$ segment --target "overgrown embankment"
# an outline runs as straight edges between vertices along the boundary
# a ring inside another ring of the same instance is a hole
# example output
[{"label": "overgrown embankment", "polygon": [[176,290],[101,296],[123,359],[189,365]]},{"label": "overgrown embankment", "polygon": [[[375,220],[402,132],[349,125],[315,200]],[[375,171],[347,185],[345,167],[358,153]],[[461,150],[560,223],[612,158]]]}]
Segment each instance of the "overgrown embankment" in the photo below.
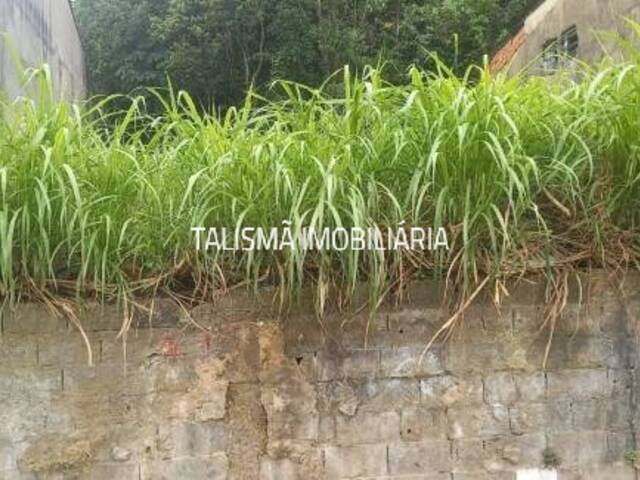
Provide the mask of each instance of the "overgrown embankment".
[{"label": "overgrown embankment", "polygon": [[[109,130],[102,111],[114,99],[84,107],[51,101],[42,85],[38,102],[21,99],[0,106],[0,295],[9,298],[21,294],[47,296],[51,293],[113,295],[165,290],[205,297],[238,283],[276,283],[288,294],[307,282],[316,285],[322,299],[336,284],[354,289],[359,281],[368,281],[373,299],[412,276],[446,273],[466,298],[488,278],[499,281],[495,290],[500,295],[504,278],[524,272],[590,267],[621,268],[638,265],[640,254],[640,62],[636,59],[623,64],[581,70],[578,84],[565,76],[555,78],[507,79],[482,72],[476,82],[452,77],[443,67],[438,75],[411,70],[406,86],[389,86],[374,69],[357,78],[344,71],[343,95],[337,98],[291,83],[280,84],[288,99],[274,103],[249,95],[244,106],[220,116],[203,114],[184,92],[168,98],[160,115],[147,114],[142,99],[134,99]],[[384,251],[304,251],[293,249],[203,255],[195,250],[192,226],[273,228],[291,220],[294,239],[303,225],[317,228],[391,226],[446,227],[451,248],[448,252]]]}]

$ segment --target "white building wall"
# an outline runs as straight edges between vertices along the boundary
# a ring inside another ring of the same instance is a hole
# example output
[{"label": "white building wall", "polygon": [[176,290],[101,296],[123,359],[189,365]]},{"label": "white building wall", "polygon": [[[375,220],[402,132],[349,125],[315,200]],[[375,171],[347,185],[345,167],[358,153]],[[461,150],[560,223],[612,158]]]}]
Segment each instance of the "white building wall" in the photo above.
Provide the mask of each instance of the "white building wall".
[{"label": "white building wall", "polygon": [[55,94],[68,98],[83,98],[86,94],[86,80],[83,51],[74,18],[68,0],[0,0],[0,31],[3,35],[0,39],[0,87],[9,98],[23,93],[20,84],[20,77],[16,63],[11,51],[15,49],[24,67],[37,67],[45,63],[50,66]]},{"label": "white building wall", "polygon": [[574,25],[577,27],[579,38],[578,58],[588,62],[597,62],[606,53],[614,57],[620,57],[620,49],[609,33],[627,36],[631,33],[624,19],[626,17],[640,21],[640,0],[547,0],[525,20],[524,29],[527,38],[525,43],[517,52],[510,65],[510,71],[515,72],[526,68],[533,69],[532,73],[541,73],[536,71],[545,43],[550,40],[559,38],[563,31]]}]

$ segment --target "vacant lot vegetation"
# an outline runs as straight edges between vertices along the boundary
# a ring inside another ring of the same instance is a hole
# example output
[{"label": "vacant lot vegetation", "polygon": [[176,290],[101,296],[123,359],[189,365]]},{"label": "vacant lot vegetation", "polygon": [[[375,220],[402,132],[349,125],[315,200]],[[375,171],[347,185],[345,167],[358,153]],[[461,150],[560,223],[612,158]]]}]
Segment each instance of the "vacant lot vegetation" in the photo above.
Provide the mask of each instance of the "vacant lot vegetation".
[{"label": "vacant lot vegetation", "polygon": [[[405,86],[387,85],[380,72],[372,69],[357,77],[340,71],[343,95],[336,97],[292,83],[277,84],[287,99],[273,103],[249,93],[245,105],[221,116],[202,114],[186,93],[157,92],[163,114],[149,115],[142,99],[131,98],[129,109],[106,118],[110,99],[81,106],[50,100],[45,70],[35,72],[31,84],[40,93],[37,101],[23,99],[2,103],[0,117],[0,296],[12,300],[21,295],[96,295],[102,298],[161,290],[204,297],[242,282],[248,285],[277,284],[286,295],[309,283],[323,296],[337,287],[348,295],[361,280],[369,282],[372,300],[415,275],[446,275],[464,299],[491,278],[499,286],[508,278],[528,271],[554,272],[586,267],[637,268],[640,250],[640,61],[630,62],[583,69],[572,77],[509,79],[476,69],[469,72],[475,81],[450,75],[443,66],[436,75],[412,70]],[[191,226],[276,227],[288,219],[296,236],[302,227],[371,226],[445,226],[452,248],[447,252],[381,251],[307,252],[295,250],[208,254],[196,251]]]}]

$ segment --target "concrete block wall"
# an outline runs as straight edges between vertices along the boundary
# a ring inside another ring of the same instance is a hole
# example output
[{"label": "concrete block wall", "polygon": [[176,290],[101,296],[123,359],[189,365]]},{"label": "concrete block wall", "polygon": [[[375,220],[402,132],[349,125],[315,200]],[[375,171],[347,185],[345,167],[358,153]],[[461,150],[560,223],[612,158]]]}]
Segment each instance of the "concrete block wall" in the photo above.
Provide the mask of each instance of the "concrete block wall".
[{"label": "concrete block wall", "polygon": [[346,479],[427,480],[636,479],[638,474],[625,458],[637,449],[640,356],[634,326],[640,316],[640,278],[630,277],[619,290],[598,273],[582,278],[583,304],[574,295],[557,326],[545,369],[542,364],[549,331],[541,330],[545,307],[542,283],[528,282],[516,288],[499,310],[485,298],[472,305],[451,338],[424,353],[425,344],[447,316],[433,292],[439,290],[428,282],[411,284],[400,306],[386,306],[377,313],[330,313],[319,322],[305,303],[285,317],[273,314],[266,296],[255,299],[241,293],[186,311],[167,299],[154,299],[152,314],[137,313],[126,339],[126,351],[116,337],[123,315],[113,306],[85,305],[79,315],[92,347],[94,366],[88,366],[85,344],[70,322],[35,304],[22,304],[0,322],[0,478],[8,480],[43,479],[180,479],[339,480]]},{"label": "concrete block wall", "polygon": [[20,76],[10,49],[16,49],[24,68],[39,67],[45,63],[49,65],[55,94],[70,99],[80,99],[86,96],[86,80],[83,50],[70,5],[68,0],[0,0],[0,33],[7,37],[0,36],[0,90],[10,98],[24,93],[20,81]]}]

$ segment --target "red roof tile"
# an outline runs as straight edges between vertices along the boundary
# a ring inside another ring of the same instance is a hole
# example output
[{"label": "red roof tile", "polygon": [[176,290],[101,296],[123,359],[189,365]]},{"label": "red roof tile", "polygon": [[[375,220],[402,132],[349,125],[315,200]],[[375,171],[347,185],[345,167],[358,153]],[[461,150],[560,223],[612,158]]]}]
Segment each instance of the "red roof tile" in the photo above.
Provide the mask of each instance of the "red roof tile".
[{"label": "red roof tile", "polygon": [[490,63],[490,71],[494,73],[501,71],[514,57],[518,51],[527,41],[527,34],[523,27],[513,38],[509,40],[505,46],[494,55]]}]

